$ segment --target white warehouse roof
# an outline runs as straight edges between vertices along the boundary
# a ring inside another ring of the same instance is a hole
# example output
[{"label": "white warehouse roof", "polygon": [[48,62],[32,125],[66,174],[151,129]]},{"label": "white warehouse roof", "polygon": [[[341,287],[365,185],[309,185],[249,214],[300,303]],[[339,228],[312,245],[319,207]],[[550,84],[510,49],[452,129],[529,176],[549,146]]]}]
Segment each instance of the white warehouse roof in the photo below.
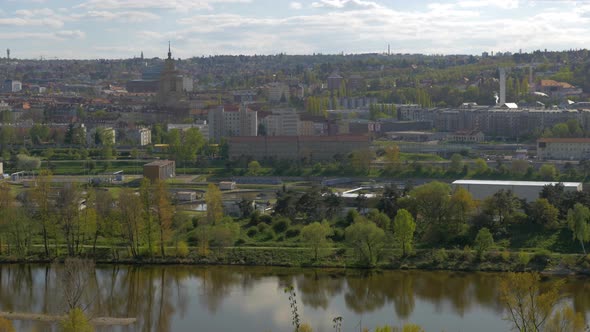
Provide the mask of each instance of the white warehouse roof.
[{"label": "white warehouse roof", "polygon": [[457,180],[452,183],[456,185],[462,184],[467,185],[487,185],[510,186],[535,186],[542,187],[548,185],[555,185],[561,183],[566,187],[573,187],[577,188],[583,184],[580,182],[556,182],[534,181],[508,181],[486,180]]}]

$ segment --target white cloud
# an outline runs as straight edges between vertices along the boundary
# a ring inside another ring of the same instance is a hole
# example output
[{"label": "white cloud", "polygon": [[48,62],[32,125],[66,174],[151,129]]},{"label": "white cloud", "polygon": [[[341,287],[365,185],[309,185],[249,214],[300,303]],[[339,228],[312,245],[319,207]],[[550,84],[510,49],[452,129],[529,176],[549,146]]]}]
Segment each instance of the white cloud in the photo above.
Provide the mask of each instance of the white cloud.
[{"label": "white cloud", "polygon": [[302,9],[302,4],[299,2],[292,2],[289,4],[289,8],[291,9],[298,10]]},{"label": "white cloud", "polygon": [[37,19],[29,17],[15,17],[11,18],[0,18],[0,26],[4,25],[9,26],[16,26],[20,27],[29,26],[46,26],[54,28],[59,28],[63,26],[64,22],[58,19],[54,18],[47,18]]},{"label": "white cloud", "polygon": [[184,11],[199,9],[213,9],[213,4],[224,3],[248,3],[252,0],[132,0],[89,0],[75,7],[97,10],[95,9],[101,10],[108,9],[112,10],[131,9],[153,9],[155,10],[162,9]]},{"label": "white cloud", "polygon": [[74,18],[81,19],[94,19],[108,21],[118,20],[119,21],[133,23],[158,20],[161,18],[157,15],[149,12],[141,11],[100,11],[92,10],[80,15],[73,15]]},{"label": "white cloud", "polygon": [[330,8],[334,9],[355,8],[382,8],[384,7],[373,1],[357,0],[322,0],[312,3],[311,6],[315,8]]},{"label": "white cloud", "polygon": [[56,40],[77,39],[81,39],[85,38],[85,33],[79,30],[61,30],[54,32],[22,32],[0,33],[0,40],[16,40],[23,39],[28,40],[32,39],[45,40]]},{"label": "white cloud", "polygon": [[82,39],[86,36],[85,32],[78,30],[63,30],[55,32],[55,36],[59,38],[68,39]]},{"label": "white cloud", "polygon": [[521,1],[519,0],[465,0],[461,1],[458,1],[457,4],[459,7],[474,8],[481,8],[498,7],[504,9],[514,9],[519,8]]}]

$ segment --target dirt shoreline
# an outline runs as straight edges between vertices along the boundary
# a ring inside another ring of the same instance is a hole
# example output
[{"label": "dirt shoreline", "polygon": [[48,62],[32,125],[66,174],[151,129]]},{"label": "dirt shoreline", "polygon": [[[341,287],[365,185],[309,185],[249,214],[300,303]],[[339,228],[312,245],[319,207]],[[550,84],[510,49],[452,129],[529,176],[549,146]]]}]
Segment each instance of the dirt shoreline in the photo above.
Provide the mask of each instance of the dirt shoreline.
[{"label": "dirt shoreline", "polygon": [[[21,320],[32,321],[53,322],[57,322],[63,320],[68,316],[62,315],[52,315],[46,314],[28,313],[6,312],[0,312],[0,316],[9,320]],[[137,318],[125,318],[103,317],[90,318],[90,323],[94,325],[107,326],[111,326],[118,325],[125,326],[134,324],[137,320]]]}]

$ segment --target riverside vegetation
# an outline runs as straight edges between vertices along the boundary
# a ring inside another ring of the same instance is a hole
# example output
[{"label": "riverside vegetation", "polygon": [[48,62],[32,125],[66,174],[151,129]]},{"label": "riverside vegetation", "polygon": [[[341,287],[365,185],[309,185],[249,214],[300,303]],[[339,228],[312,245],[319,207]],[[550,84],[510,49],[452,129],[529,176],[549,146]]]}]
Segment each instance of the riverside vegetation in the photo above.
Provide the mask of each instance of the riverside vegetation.
[{"label": "riverside vegetation", "polygon": [[590,238],[590,195],[583,192],[565,192],[562,185],[546,186],[538,199],[530,203],[519,200],[509,191],[500,191],[481,202],[475,201],[465,189],[452,190],[448,183],[434,182],[401,191],[388,187],[378,197],[369,199],[361,193],[354,201],[355,208],[342,215],[344,203],[341,197],[327,189],[313,187],[302,193],[284,188],[278,192],[274,211],[271,216],[254,210],[251,201],[239,201],[240,218],[224,216],[220,189],[211,183],[204,197],[208,207],[206,214],[195,216],[176,211],[165,182],[142,181],[139,188],[121,188],[117,196],[102,188],[84,187],[74,184],[57,185],[49,172],[43,171],[36,181],[36,186],[14,195],[8,183],[0,183],[0,238],[3,261],[51,260],[57,257],[76,256],[92,257],[100,261],[129,262],[169,262],[303,266],[328,266],[478,270],[539,270],[589,272],[590,256],[586,256],[585,244]]}]

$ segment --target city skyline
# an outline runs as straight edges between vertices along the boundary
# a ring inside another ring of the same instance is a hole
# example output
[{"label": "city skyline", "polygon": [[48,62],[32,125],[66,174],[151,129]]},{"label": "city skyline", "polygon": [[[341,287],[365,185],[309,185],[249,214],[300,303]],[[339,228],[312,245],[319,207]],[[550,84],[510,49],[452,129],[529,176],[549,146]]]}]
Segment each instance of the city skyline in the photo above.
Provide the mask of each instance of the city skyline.
[{"label": "city skyline", "polygon": [[558,50],[586,48],[590,38],[590,3],[582,1],[546,1],[516,0],[476,1],[471,0],[435,1],[331,0],[293,1],[249,0],[191,0],[158,1],[90,0],[82,1],[60,0],[5,0],[0,11],[0,49],[10,48],[12,58],[81,59],[138,57],[143,50],[144,56],[165,58],[169,39],[172,44],[173,56],[182,58],[226,54],[321,54],[386,52],[389,44],[393,53],[458,54],[480,54],[485,51],[504,52],[531,51],[539,49]]}]

